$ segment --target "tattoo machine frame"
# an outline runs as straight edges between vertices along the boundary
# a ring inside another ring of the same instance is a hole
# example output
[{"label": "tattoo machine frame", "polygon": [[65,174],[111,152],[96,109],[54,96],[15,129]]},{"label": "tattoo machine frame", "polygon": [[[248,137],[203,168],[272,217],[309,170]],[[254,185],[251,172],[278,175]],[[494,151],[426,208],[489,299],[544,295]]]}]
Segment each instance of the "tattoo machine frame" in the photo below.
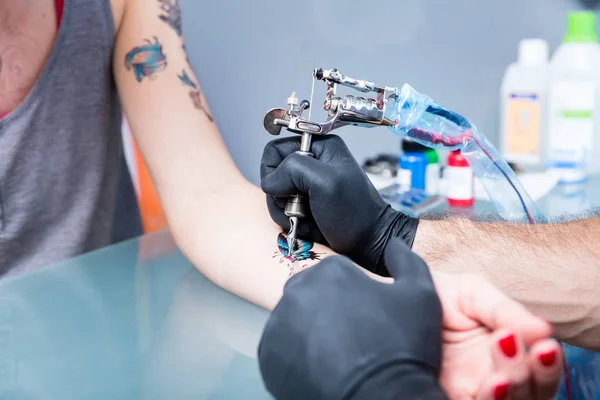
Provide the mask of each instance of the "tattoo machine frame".
[{"label": "tattoo machine frame", "polygon": [[[342,75],[337,69],[325,70],[320,68],[313,71],[313,92],[315,80],[323,81],[327,86],[324,104],[324,110],[328,112],[327,120],[323,123],[315,122],[310,120],[310,111],[307,120],[303,116],[303,112],[310,109],[311,103],[305,100],[299,102],[295,92],[287,99],[288,109],[276,108],[269,110],[264,117],[263,124],[268,133],[278,136],[284,126],[288,131],[301,135],[300,149],[297,153],[307,156],[314,156],[311,152],[312,135],[325,135],[336,129],[349,125],[365,127],[388,126],[394,126],[394,122],[385,117],[388,100],[396,98],[399,89],[391,87],[378,87],[372,82],[364,80],[358,80]],[[293,248],[299,218],[304,218],[307,214],[305,201],[301,195],[297,195],[290,198],[285,204],[285,214],[290,218],[290,230],[287,237],[289,249]],[[375,98],[358,97],[351,95],[337,98],[336,93],[338,85],[348,87],[363,93],[375,93]],[[311,102],[313,93],[311,91]]]}]

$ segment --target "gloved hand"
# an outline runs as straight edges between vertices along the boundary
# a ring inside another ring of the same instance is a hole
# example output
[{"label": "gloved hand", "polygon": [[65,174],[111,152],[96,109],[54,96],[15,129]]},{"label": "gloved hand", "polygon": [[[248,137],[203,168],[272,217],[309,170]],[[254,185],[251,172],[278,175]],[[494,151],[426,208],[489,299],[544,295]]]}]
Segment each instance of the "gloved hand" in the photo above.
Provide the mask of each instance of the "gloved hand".
[{"label": "gloved hand", "polygon": [[333,134],[322,137],[313,136],[312,152],[315,158],[295,154],[301,144],[297,137],[277,139],[268,143],[264,151],[261,166],[261,187],[267,195],[268,209],[273,220],[285,230],[289,230],[289,219],[284,213],[285,202],[288,197],[299,193],[308,198],[311,217],[301,219],[298,228],[298,235],[307,240],[324,244],[340,254],[344,254],[363,267],[380,275],[388,276],[382,256],[389,238],[399,237],[411,248],[417,228],[418,221],[392,209],[381,197],[358,164],[341,138]]},{"label": "gloved hand", "polygon": [[395,280],[393,284],[379,282],[370,278],[343,256],[330,256],[312,268],[293,277],[287,282],[282,299],[272,313],[263,333],[258,352],[261,373],[267,389],[277,399],[351,400],[424,399],[446,399],[438,383],[441,358],[442,308],[426,264],[399,239],[392,239],[385,250],[386,264]]}]

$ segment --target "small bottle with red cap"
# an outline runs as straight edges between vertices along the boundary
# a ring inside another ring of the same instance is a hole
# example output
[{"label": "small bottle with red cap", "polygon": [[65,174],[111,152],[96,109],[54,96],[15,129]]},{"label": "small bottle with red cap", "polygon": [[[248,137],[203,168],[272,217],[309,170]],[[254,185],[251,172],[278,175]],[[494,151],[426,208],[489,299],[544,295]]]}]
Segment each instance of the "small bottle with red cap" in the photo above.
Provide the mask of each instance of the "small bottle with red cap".
[{"label": "small bottle with red cap", "polygon": [[448,154],[447,166],[444,172],[444,176],[447,183],[447,194],[448,204],[452,207],[471,207],[474,203],[474,176],[473,171],[467,161],[461,153],[459,149]]}]

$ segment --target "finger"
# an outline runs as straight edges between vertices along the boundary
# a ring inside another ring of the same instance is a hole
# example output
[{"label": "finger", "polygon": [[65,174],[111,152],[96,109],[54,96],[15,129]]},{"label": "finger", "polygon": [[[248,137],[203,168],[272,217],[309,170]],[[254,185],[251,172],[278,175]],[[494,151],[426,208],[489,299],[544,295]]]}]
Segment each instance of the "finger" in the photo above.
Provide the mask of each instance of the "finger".
[{"label": "finger", "polygon": [[334,159],[338,159],[341,157],[353,157],[345,142],[344,142],[342,138],[334,134],[331,134],[323,136],[313,136],[311,151],[314,154],[315,158],[320,160],[326,164]]},{"label": "finger", "polygon": [[462,300],[462,309],[467,316],[482,323],[491,330],[505,328],[513,331],[523,338],[525,344],[529,345],[537,340],[548,338],[552,333],[552,328],[550,324],[529,312],[524,306],[510,298],[485,279],[477,276],[472,276],[463,290],[467,290],[468,294],[460,296]]},{"label": "finger", "polygon": [[532,372],[533,380],[533,392],[536,400],[545,400],[552,399],[556,393],[558,389],[562,372],[563,358],[560,346],[555,340],[547,339],[533,344],[530,349],[528,356],[529,366]]},{"label": "finger", "polygon": [[[261,179],[275,170],[283,161],[288,156],[300,150],[300,139],[297,137],[288,137],[274,140],[268,143],[265,147],[261,162]],[[352,156],[344,141],[337,135],[332,134],[324,136],[313,135],[312,142],[311,151],[316,159],[321,160],[326,162],[330,161],[335,157],[339,157],[342,155]]]},{"label": "finger", "polygon": [[476,397],[476,400],[507,400],[510,392],[509,378],[506,374],[502,373],[495,373],[484,381]]},{"label": "finger", "polygon": [[268,196],[272,198],[277,206],[283,210],[285,207],[286,203],[288,199],[279,197],[276,197]]},{"label": "finger", "polygon": [[531,376],[525,352],[525,344],[519,335],[511,331],[504,329],[500,329],[492,335],[492,355],[495,367],[495,371],[506,374],[509,378],[509,383],[511,387],[511,398],[518,399],[531,399],[532,394],[529,382]]},{"label": "finger", "polygon": [[412,252],[408,246],[400,238],[392,238],[387,244],[384,257],[386,267],[393,278],[398,282],[405,279],[409,279],[421,287],[434,289],[434,286],[429,269],[425,263],[416,253]]},{"label": "finger", "polygon": [[266,194],[277,197],[287,197],[301,193],[307,194],[312,186],[328,188],[332,171],[328,166],[313,158],[295,153],[286,157],[280,165],[270,173],[264,176],[261,180],[261,188]]},{"label": "finger", "polygon": [[261,163],[261,179],[275,170],[283,161],[288,155],[300,150],[300,139],[297,137],[284,137],[286,138],[281,138],[270,141],[264,148]]}]

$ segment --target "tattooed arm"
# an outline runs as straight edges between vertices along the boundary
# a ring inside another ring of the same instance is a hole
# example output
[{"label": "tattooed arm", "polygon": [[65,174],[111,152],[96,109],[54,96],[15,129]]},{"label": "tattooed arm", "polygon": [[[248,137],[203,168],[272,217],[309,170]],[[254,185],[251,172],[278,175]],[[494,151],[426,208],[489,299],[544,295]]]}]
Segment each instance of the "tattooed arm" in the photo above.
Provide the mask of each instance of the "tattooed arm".
[{"label": "tattooed arm", "polygon": [[280,235],[281,229],[271,221],[263,192],[245,180],[230,157],[200,89],[199,84],[188,62],[183,44],[179,7],[174,0],[128,0],[122,22],[119,28],[114,61],[115,75],[123,106],[135,138],[148,165],[174,236],[180,248],[201,272],[220,286],[264,307],[271,308],[279,301],[283,286],[290,275],[314,264],[332,252],[324,246],[300,243],[289,252]]}]

